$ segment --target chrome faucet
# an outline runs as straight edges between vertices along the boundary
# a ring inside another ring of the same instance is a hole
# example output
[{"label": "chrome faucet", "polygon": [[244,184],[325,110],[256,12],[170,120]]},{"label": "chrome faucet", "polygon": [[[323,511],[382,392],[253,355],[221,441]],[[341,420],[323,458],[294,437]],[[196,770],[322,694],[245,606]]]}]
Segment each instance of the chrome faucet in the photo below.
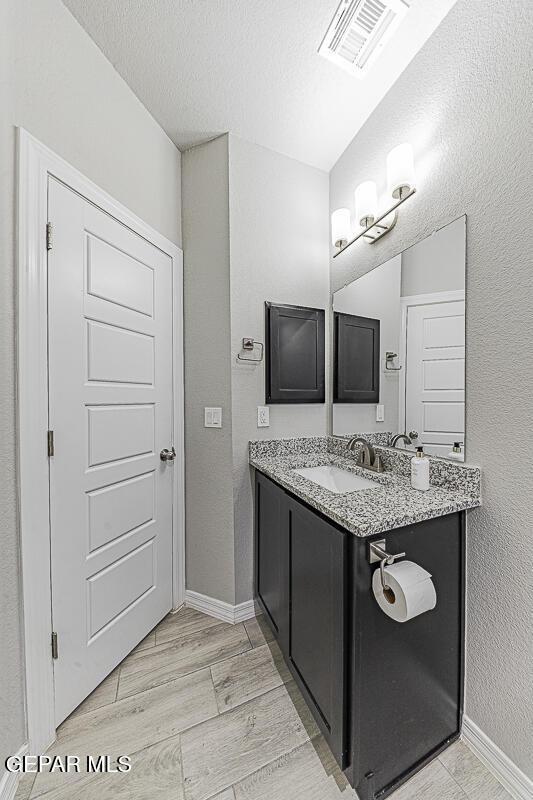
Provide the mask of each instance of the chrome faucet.
[{"label": "chrome faucet", "polygon": [[412,444],[412,440],[408,435],[399,433],[394,436],[390,439],[389,446],[394,448],[399,441],[402,440],[408,445]]},{"label": "chrome faucet", "polygon": [[349,441],[347,446],[350,451],[354,452],[357,444],[361,445],[357,462],[357,465],[365,469],[368,469],[377,472],[383,472],[384,470],[383,464],[380,456],[376,454],[373,446],[366,440],[362,437],[355,436]]}]

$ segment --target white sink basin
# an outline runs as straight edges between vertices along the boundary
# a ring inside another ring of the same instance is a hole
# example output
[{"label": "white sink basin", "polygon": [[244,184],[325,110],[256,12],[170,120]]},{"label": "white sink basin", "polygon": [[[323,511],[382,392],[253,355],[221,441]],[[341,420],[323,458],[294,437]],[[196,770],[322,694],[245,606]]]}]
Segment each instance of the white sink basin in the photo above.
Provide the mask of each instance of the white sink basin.
[{"label": "white sink basin", "polygon": [[351,492],[371,488],[378,488],[379,484],[347,470],[332,465],[330,466],[323,466],[302,468],[293,470],[296,473],[332,492],[339,494]]}]

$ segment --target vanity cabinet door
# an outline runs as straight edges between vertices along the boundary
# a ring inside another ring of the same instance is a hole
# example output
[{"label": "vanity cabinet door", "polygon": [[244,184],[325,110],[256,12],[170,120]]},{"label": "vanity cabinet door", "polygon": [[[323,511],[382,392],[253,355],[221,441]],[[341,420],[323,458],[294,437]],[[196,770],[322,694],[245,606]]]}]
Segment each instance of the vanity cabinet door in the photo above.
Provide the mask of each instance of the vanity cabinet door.
[{"label": "vanity cabinet door", "polygon": [[254,578],[255,596],[263,610],[268,623],[281,643],[287,627],[286,578],[286,566],[284,562],[284,532],[288,512],[286,493],[277,485],[257,471],[255,485],[255,574]]},{"label": "vanity cabinet door", "polygon": [[267,404],[308,403],[325,403],[325,310],[319,309],[275,304],[267,302],[265,306],[265,384]]},{"label": "vanity cabinet door", "polygon": [[347,534],[325,521],[321,517],[288,496],[288,518],[286,548],[288,588],[289,624],[286,660],[314,716],[339,764],[344,768],[346,760],[346,679],[347,577]]},{"label": "vanity cabinet door", "polygon": [[459,736],[461,726],[464,646],[464,515],[453,513],[377,535],[386,540],[386,549],[393,553],[406,552],[407,558],[422,566],[431,574],[437,597],[435,608],[404,623],[398,623],[384,614],[375,601],[372,589],[373,573],[380,566],[368,563],[368,540],[354,537],[354,618],[353,663],[351,696],[356,699],[352,707],[351,731],[352,755],[349,779],[361,800],[370,800],[388,794],[426,762]]},{"label": "vanity cabinet door", "polygon": [[378,403],[380,392],[380,320],[334,312],[334,370],[333,403]]}]

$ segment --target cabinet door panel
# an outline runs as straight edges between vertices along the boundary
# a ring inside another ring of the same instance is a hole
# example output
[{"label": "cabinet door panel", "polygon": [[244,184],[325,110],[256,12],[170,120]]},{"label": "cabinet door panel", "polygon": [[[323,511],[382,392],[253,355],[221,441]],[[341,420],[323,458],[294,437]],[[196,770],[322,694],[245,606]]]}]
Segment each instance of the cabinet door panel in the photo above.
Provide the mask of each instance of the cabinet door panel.
[{"label": "cabinet door panel", "polygon": [[289,615],[288,657],[290,666],[307,701],[337,760],[343,767],[345,760],[345,726],[346,706],[345,701],[346,669],[345,644],[346,622],[346,535],[314,513],[295,501],[289,500],[288,541],[289,567],[288,571]]},{"label": "cabinet door panel", "polygon": [[286,613],[284,582],[283,547],[283,528],[287,512],[285,491],[261,474],[257,472],[255,506],[256,519],[255,550],[255,592],[269,623],[278,638],[286,627],[283,620]]},{"label": "cabinet door panel", "polygon": [[325,310],[267,303],[265,307],[266,318],[265,323],[266,338],[265,347],[266,403],[325,403]]},{"label": "cabinet door panel", "polygon": [[436,608],[405,623],[397,623],[382,612],[375,601],[372,591],[372,576],[377,566],[368,564],[366,540],[356,540],[355,573],[355,626],[356,645],[353,696],[359,698],[353,713],[354,774],[352,782],[361,800],[370,800],[382,792],[393,788],[422,763],[459,735],[461,721],[463,645],[464,581],[464,534],[460,514],[450,514],[382,534],[389,552],[407,552],[407,558],[421,565],[431,573],[437,596]]},{"label": "cabinet door panel", "polygon": [[378,403],[380,382],[380,320],[334,312],[334,403]]}]

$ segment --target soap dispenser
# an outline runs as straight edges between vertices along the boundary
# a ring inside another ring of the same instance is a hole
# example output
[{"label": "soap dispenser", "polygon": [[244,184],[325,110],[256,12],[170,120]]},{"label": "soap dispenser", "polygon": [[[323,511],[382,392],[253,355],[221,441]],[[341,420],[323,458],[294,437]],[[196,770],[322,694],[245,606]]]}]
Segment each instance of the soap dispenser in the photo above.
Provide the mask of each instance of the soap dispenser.
[{"label": "soap dispenser", "polygon": [[416,447],[416,454],[411,460],[411,484],[414,489],[422,491],[426,491],[429,490],[429,459],[424,454],[423,447]]},{"label": "soap dispenser", "polygon": [[454,442],[452,452],[448,453],[447,458],[462,462],[464,462],[464,453],[462,450],[461,446],[464,442]]}]

